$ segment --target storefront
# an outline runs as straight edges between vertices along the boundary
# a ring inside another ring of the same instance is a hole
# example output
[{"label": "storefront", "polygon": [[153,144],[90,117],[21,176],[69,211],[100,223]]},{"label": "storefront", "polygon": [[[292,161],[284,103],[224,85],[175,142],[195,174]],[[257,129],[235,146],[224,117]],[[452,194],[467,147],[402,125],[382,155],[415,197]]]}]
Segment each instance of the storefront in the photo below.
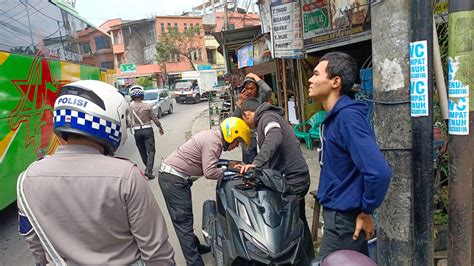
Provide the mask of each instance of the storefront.
[{"label": "storefront", "polygon": [[303,89],[304,112],[306,120],[316,112],[322,108],[319,102],[307,97],[309,84],[308,80],[311,76],[314,68],[317,64],[320,57],[329,52],[334,51],[344,52],[354,57],[356,61],[361,74],[356,82],[363,85],[370,95],[372,90],[371,84],[371,60],[372,51],[371,40],[370,5],[367,0],[351,0],[347,1],[337,0],[320,0],[306,1],[301,1],[301,9],[304,47],[306,54],[306,58],[299,61],[298,70],[298,76],[301,81]]}]

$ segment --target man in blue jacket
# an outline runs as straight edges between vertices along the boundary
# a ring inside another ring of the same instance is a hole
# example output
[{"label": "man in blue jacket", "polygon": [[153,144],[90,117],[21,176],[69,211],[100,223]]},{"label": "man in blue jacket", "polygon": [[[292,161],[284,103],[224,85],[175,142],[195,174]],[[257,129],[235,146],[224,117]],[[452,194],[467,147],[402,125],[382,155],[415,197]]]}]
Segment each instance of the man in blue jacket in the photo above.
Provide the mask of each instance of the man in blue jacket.
[{"label": "man in blue jacket", "polygon": [[392,173],[377,144],[374,136],[366,120],[367,108],[365,104],[352,101],[353,93],[352,88],[356,79],[357,69],[355,60],[347,54],[336,52],[332,52],[323,56],[314,70],[313,76],[309,80],[309,96],[319,100],[327,114],[321,126],[321,145],[319,156],[321,171],[317,198],[323,207],[324,233],[319,253],[322,258],[334,251],[344,249],[351,249],[368,255],[367,240],[373,236],[375,231],[372,214],[381,204],[387,191]]}]

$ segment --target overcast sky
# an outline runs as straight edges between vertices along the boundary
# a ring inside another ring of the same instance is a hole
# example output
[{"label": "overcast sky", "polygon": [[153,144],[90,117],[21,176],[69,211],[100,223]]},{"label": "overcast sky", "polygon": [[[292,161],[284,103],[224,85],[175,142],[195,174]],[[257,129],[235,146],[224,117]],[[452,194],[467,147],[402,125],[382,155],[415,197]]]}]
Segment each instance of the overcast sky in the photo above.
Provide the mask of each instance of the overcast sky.
[{"label": "overcast sky", "polygon": [[202,3],[202,0],[76,0],[76,8],[80,15],[84,17],[98,26],[108,19],[118,18],[127,19],[137,19],[148,18],[154,15],[179,15],[184,11],[191,11],[192,6],[198,5]]}]

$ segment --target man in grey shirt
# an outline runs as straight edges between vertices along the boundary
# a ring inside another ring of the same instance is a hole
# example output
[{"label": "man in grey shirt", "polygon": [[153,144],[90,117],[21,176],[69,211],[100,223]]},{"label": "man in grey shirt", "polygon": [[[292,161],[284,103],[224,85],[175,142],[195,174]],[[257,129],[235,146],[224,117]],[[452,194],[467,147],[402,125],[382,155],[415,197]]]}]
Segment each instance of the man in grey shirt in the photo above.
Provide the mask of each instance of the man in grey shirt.
[{"label": "man in grey shirt", "polygon": [[223,170],[217,167],[218,160],[223,150],[228,151],[232,150],[238,146],[241,141],[248,145],[250,140],[250,130],[241,118],[231,117],[224,120],[221,124],[219,130],[205,130],[198,133],[167,157],[162,163],[160,168],[158,180],[175,230],[179,240],[187,265],[204,265],[202,258],[200,254],[205,253],[204,249],[200,250],[201,246],[193,231],[193,219],[191,190],[192,182],[202,175],[209,179],[220,180],[223,176]]},{"label": "man in grey shirt", "polygon": [[115,151],[126,139],[126,114],[128,105],[123,96],[111,85],[98,81],[85,80],[72,83],[62,87],[54,107],[54,132],[68,143],[59,147],[55,153],[33,163],[20,175],[18,185],[19,233],[25,237],[37,265],[56,264],[61,260],[68,264],[105,265],[123,265],[144,262],[148,265],[174,265],[174,252],[168,240],[168,235],[163,215],[146,180],[134,163],[126,160],[112,157]]}]

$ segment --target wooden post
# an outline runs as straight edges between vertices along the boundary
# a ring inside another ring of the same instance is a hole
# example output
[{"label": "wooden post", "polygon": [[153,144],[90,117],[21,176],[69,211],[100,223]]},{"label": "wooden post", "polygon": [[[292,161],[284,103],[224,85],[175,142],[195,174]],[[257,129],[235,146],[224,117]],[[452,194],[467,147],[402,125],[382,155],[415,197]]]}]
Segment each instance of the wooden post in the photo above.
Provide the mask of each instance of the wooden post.
[{"label": "wooden post", "polygon": [[284,105],[285,114],[285,118],[288,122],[288,104],[287,85],[287,81],[286,68],[286,64],[285,59],[282,59],[282,74],[283,80],[282,79],[283,86],[283,90],[284,98],[283,100],[284,102],[283,107]]}]

